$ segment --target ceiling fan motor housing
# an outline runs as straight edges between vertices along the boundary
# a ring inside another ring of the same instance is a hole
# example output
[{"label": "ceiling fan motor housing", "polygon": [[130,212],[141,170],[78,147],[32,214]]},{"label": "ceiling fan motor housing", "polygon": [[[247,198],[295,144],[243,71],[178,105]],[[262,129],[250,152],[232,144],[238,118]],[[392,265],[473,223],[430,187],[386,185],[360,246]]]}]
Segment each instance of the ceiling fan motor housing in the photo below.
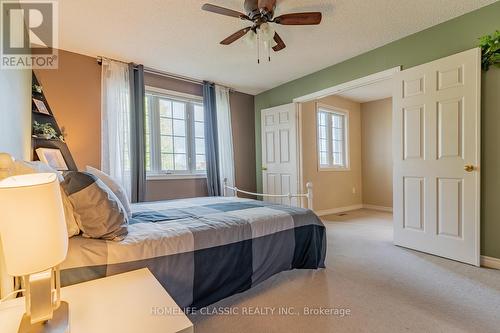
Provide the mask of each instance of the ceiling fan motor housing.
[{"label": "ceiling fan motor housing", "polygon": [[273,3],[267,0],[267,6],[271,5],[272,9],[264,7],[259,8],[259,0],[245,0],[244,4],[244,8],[247,15],[252,21],[258,20],[264,22],[271,21],[274,15],[274,11],[276,7],[276,2]]}]

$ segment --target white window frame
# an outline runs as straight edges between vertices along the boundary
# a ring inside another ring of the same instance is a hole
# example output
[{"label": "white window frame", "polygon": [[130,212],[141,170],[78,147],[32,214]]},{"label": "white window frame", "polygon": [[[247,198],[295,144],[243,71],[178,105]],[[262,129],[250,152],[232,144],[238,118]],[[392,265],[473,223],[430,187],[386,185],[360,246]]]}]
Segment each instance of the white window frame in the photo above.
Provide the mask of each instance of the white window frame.
[{"label": "white window frame", "polygon": [[[318,171],[350,171],[350,146],[349,141],[350,135],[349,120],[350,112],[347,110],[320,103],[316,103],[316,115],[315,119],[316,133],[316,140],[317,148],[316,150]],[[332,140],[331,118],[329,118],[327,127],[328,131],[328,151],[329,165],[327,166],[321,164],[320,155],[320,138],[319,113],[324,112],[332,114],[338,114],[344,116],[344,152],[345,166],[337,166],[333,165]]]},{"label": "white window frame", "polygon": [[[199,179],[206,178],[206,172],[201,172],[194,169],[185,171],[183,170],[166,172],[161,170],[161,157],[154,153],[159,151],[160,147],[160,123],[158,105],[152,105],[152,111],[150,115],[150,132],[151,140],[150,144],[151,162],[151,171],[146,171],[146,180],[153,180],[186,179]],[[158,97],[190,103],[199,103],[203,104],[203,97],[169,90],[150,86],[146,86],[145,89],[147,95],[154,95]],[[188,166],[193,165],[191,160],[195,150],[193,109],[192,111],[189,103],[186,115],[186,137],[188,148],[187,159],[188,157]]]}]

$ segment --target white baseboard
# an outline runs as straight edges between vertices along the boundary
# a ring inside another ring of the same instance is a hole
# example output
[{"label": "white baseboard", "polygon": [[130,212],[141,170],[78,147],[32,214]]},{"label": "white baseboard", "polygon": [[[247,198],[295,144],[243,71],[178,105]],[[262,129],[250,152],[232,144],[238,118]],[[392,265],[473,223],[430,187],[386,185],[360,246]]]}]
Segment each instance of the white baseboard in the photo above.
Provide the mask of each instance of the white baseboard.
[{"label": "white baseboard", "polygon": [[368,209],[380,211],[387,212],[393,212],[393,208],[391,207],[378,206],[378,205],[363,204],[363,208]]},{"label": "white baseboard", "polygon": [[500,259],[495,258],[486,256],[481,256],[481,266],[483,267],[495,269],[499,269],[500,271]]},{"label": "white baseboard", "polygon": [[356,204],[358,205],[354,205],[348,206],[335,208],[331,209],[315,211],[316,215],[320,216],[324,216],[329,215],[336,214],[344,212],[356,210],[364,208],[362,204]]},{"label": "white baseboard", "polygon": [[324,210],[315,211],[315,213],[319,216],[323,216],[341,213],[365,208],[365,209],[369,209],[374,210],[386,212],[393,212],[393,208],[391,207],[387,207],[374,205],[362,204],[357,204],[355,205],[335,208]]}]

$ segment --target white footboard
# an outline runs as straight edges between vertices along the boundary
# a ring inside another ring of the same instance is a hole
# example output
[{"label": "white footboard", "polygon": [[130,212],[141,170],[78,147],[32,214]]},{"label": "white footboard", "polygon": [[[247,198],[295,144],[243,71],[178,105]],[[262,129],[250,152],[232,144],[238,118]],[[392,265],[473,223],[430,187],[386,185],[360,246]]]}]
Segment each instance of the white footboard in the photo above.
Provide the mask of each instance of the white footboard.
[{"label": "white footboard", "polygon": [[243,190],[236,187],[232,187],[228,185],[227,179],[224,179],[223,190],[223,195],[228,197],[228,190],[232,190],[234,194],[237,198],[239,192],[240,193],[251,195],[264,198],[287,198],[290,205],[292,198],[307,198],[307,208],[313,211],[313,184],[310,182],[306,183],[307,193],[301,194],[291,194],[291,193],[279,195],[273,194],[256,193]]}]

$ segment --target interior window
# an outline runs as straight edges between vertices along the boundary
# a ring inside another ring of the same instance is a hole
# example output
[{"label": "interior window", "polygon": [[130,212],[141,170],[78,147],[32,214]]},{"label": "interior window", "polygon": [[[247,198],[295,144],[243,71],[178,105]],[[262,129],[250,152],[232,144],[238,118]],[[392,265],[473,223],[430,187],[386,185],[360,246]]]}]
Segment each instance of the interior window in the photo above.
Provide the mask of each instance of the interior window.
[{"label": "interior window", "polygon": [[348,112],[328,108],[319,106],[317,110],[318,147],[318,161],[320,169],[348,169]]}]

